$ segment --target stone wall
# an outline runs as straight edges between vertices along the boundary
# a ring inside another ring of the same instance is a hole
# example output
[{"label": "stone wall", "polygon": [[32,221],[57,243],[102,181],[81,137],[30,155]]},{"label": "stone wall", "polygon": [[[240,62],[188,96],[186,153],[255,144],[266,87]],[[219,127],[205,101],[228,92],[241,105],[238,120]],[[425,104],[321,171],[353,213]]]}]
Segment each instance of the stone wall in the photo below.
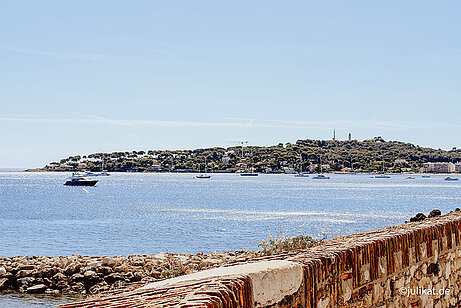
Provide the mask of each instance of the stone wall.
[{"label": "stone wall", "polygon": [[455,212],[443,216],[386,228],[375,232],[349,236],[331,241],[319,246],[295,253],[259,258],[240,264],[208,270],[167,280],[155,282],[137,290],[101,299],[65,305],[61,307],[245,307],[459,307],[461,303],[461,291],[459,284],[461,277],[461,212]]}]

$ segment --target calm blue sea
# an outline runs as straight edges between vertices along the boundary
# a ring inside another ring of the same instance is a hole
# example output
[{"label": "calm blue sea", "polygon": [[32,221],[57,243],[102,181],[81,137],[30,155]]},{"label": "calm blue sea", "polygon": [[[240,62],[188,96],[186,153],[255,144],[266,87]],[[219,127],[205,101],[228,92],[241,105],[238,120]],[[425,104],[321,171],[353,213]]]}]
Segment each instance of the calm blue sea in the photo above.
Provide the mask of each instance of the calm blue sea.
[{"label": "calm blue sea", "polygon": [[[156,174],[114,173],[108,177],[98,177],[99,181],[96,187],[69,187],[62,185],[70,174],[55,173],[0,172],[0,256],[31,255],[46,255],[53,256],[77,254],[96,255],[108,255],[147,254],[165,251],[178,253],[185,252],[189,253],[246,249],[258,249],[257,244],[271,236],[306,234],[316,237],[345,235],[374,230],[387,226],[402,223],[418,212],[428,212],[436,207],[445,213],[461,206],[461,181],[452,182],[444,181],[444,176],[435,176],[425,180],[416,174],[414,180],[406,179],[407,175],[393,175],[391,179],[374,179],[367,175],[331,175],[331,180],[317,180],[289,175],[268,175],[262,174],[257,177],[244,177],[234,174],[213,174],[210,179],[198,179],[192,174]],[[11,300],[11,296],[0,295],[0,307],[5,301]]]}]

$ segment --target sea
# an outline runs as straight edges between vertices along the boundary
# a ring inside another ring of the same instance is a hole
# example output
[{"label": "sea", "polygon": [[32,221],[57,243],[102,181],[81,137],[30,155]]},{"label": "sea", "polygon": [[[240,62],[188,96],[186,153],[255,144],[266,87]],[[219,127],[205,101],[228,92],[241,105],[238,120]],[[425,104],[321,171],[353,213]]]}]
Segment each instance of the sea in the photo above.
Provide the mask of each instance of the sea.
[{"label": "sea", "polygon": [[[98,183],[93,187],[72,187],[63,185],[71,173],[21,172],[9,170],[0,172],[0,256],[37,255],[55,256],[66,255],[104,255],[109,256],[166,252],[191,253],[247,249],[256,250],[260,242],[271,237],[285,237],[303,234],[317,238],[342,236],[376,230],[384,227],[403,223],[419,212],[427,214],[434,208],[446,213],[461,207],[461,181],[444,181],[445,175],[433,175],[428,179],[415,174],[411,180],[407,175],[393,175],[388,179],[373,178],[368,174],[329,174],[330,178],[322,180],[285,174],[263,174],[253,177],[246,177],[235,174],[214,174],[208,179],[199,179],[192,173],[113,173],[109,176],[97,177]],[[51,307],[76,299],[67,297],[26,296],[19,294],[0,294],[0,307]]]}]

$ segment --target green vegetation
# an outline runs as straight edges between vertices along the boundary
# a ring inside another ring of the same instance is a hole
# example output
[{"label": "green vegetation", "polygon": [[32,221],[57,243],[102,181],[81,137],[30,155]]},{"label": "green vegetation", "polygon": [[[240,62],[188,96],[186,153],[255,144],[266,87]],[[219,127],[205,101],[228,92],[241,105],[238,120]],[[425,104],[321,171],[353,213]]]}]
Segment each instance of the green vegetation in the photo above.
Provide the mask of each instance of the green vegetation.
[{"label": "green vegetation", "polygon": [[75,155],[47,165],[44,169],[51,170],[81,170],[100,171],[104,159],[104,169],[111,171],[134,172],[157,172],[161,171],[176,172],[196,172],[204,169],[204,161],[207,160],[207,170],[214,172],[234,172],[238,170],[251,170],[257,172],[282,172],[288,168],[300,171],[300,155],[303,162],[303,170],[315,171],[319,169],[320,155],[326,171],[367,172],[382,171],[383,160],[387,172],[417,171],[426,162],[453,162],[461,161],[461,151],[454,148],[449,151],[439,149],[425,148],[408,143],[393,141],[385,142],[380,136],[373,139],[361,141],[305,140],[299,140],[293,144],[289,143],[266,147],[252,146],[244,147],[242,155],[242,147],[238,146],[227,148],[212,148],[189,150],[157,150],[107,153],[96,153],[85,156]]},{"label": "green vegetation", "polygon": [[309,248],[318,245],[326,239],[326,236],[319,240],[313,238],[309,236],[299,235],[300,236],[287,237],[285,236],[281,238],[274,238],[270,237],[267,241],[263,241],[257,246],[262,248],[263,254],[268,255],[291,251],[296,250]]}]

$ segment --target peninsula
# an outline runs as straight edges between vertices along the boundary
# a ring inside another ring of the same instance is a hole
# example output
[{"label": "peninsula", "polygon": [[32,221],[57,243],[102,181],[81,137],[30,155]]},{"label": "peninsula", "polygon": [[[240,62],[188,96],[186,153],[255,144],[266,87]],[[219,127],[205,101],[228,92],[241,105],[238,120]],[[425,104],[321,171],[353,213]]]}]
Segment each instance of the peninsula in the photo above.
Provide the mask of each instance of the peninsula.
[{"label": "peninsula", "polygon": [[[408,172],[461,172],[461,149],[444,150],[422,147],[409,143],[397,141],[386,141],[380,137],[375,137],[371,139],[361,141],[353,140],[342,141],[332,140],[299,140],[294,143],[281,143],[271,146],[235,146],[227,148],[218,147],[189,150],[156,150],[103,153],[94,153],[86,155],[74,155],[49,164],[41,168],[28,171],[99,171],[103,169],[113,172],[197,172],[204,169],[204,161],[208,162],[206,168],[212,172],[235,172],[244,171],[270,173],[293,173],[303,170],[315,172],[320,169],[320,156],[323,171],[332,172],[373,172],[382,171],[383,165],[387,172],[397,173]],[[425,163],[442,163],[437,169],[431,168],[424,171]]]}]

